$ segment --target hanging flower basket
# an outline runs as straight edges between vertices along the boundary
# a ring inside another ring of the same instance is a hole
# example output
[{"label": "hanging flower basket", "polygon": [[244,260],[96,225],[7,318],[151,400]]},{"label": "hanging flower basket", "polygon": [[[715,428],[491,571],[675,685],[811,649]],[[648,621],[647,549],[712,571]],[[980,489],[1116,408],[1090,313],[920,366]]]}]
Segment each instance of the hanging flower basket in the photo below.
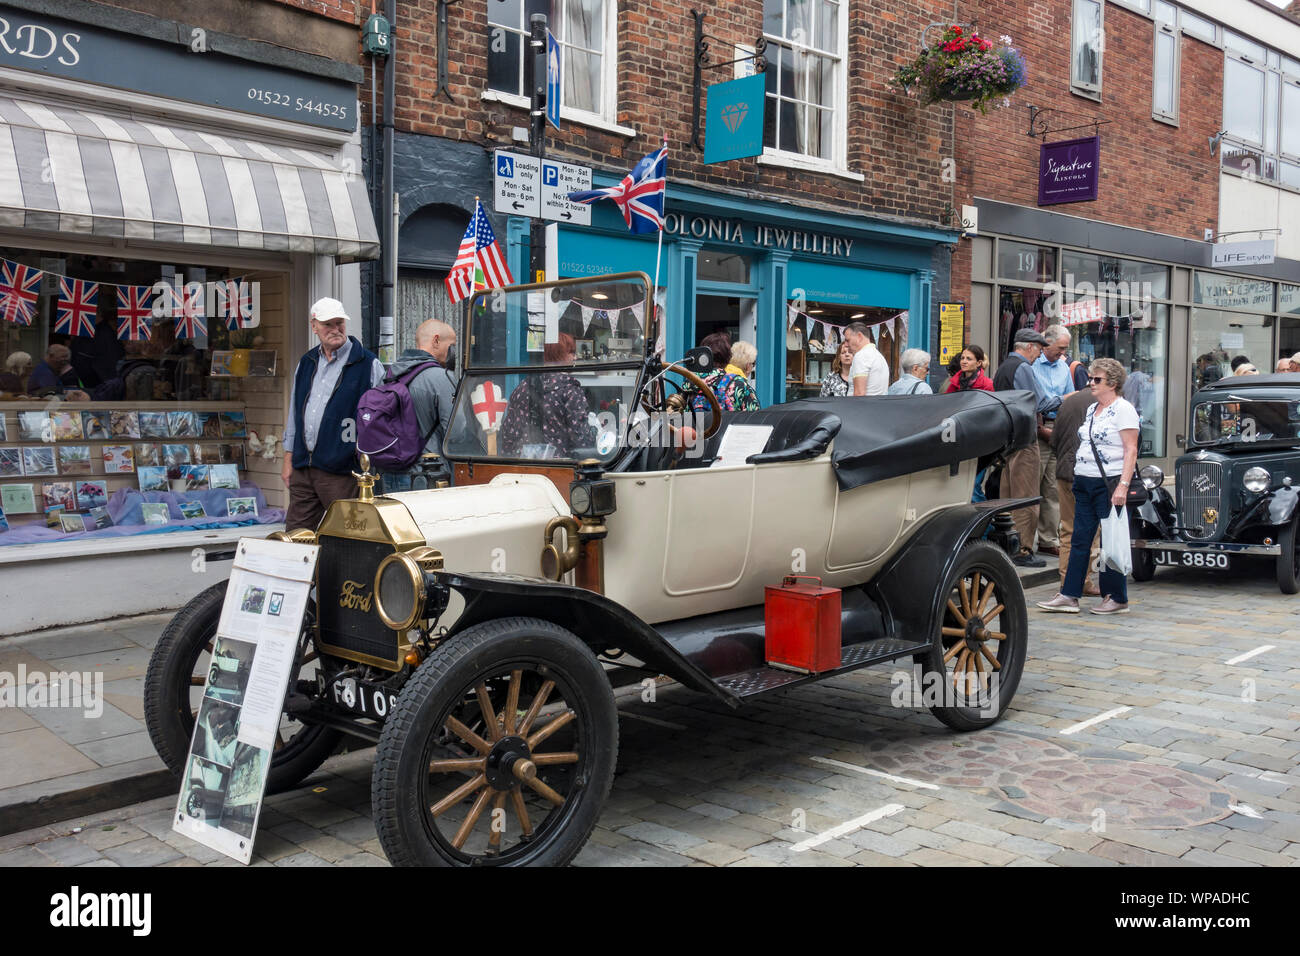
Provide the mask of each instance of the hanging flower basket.
[{"label": "hanging flower basket", "polygon": [[982,38],[974,31],[967,33],[962,26],[952,25],[946,28],[939,39],[922,50],[914,61],[896,72],[894,82],[906,92],[916,87],[923,105],[946,101],[967,101],[982,114],[1025,84],[1026,62],[1008,36],[1002,36],[999,46]]}]

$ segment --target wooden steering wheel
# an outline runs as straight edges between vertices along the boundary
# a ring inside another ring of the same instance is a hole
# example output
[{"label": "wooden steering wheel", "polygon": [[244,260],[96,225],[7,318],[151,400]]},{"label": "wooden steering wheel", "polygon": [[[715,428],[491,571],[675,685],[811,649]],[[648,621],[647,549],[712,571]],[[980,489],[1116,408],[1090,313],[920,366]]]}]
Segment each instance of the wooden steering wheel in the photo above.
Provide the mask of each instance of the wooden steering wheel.
[{"label": "wooden steering wheel", "polygon": [[[710,422],[702,437],[705,441],[714,436],[720,427],[722,409],[713,390],[696,373],[676,363],[667,365],[660,374],[676,372],[704,397],[709,404]],[[647,393],[641,397],[640,406],[647,414],[652,415],[667,410],[654,407],[650,402]]]}]

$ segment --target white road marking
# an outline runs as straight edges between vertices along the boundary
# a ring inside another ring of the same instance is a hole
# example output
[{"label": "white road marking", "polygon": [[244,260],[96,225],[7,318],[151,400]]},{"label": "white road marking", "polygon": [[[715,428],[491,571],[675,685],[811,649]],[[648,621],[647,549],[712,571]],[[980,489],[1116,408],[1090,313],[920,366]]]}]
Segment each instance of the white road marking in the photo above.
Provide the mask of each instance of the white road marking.
[{"label": "white road marking", "polygon": [[852,832],[876,820],[902,812],[906,808],[900,804],[888,804],[859,817],[853,819],[830,829],[821,834],[803,841],[791,847],[791,852],[802,852]]},{"label": "white road marking", "polygon": [[1241,804],[1230,804],[1229,809],[1233,812],[1255,819],[1262,819],[1262,814],[1257,810],[1247,805]]},{"label": "white road marking", "polygon": [[624,710],[617,711],[621,717],[638,720],[666,728],[683,731],[689,729],[684,725],[650,717]]},{"label": "white road marking", "polygon": [[824,757],[812,756],[811,760],[866,775],[878,777],[893,782],[930,790],[940,790],[937,785],[891,774]]},{"label": "white road marking", "polygon": [[1076,724],[1070,726],[1058,732],[1062,735],[1071,735],[1096,724],[1133,709],[1131,706],[1123,706],[1111,710]]},{"label": "white road marking", "polygon": [[1224,662],[1227,665],[1234,665],[1242,662],[1269,651],[1275,649],[1275,645],[1264,645],[1230,659]]}]

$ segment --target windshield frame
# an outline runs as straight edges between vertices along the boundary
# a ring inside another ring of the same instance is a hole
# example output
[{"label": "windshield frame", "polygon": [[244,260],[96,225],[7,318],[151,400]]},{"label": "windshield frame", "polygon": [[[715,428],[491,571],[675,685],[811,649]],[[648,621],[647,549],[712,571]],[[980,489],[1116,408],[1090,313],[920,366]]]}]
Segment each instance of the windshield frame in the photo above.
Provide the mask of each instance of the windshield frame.
[{"label": "windshield frame", "polygon": [[[1204,390],[1198,393],[1190,404],[1187,440],[1187,449],[1210,449],[1227,450],[1300,446],[1300,434],[1245,438],[1238,435],[1222,436],[1208,441],[1198,440],[1197,415],[1198,409],[1208,406],[1284,404],[1295,406],[1300,405],[1300,392],[1289,396],[1278,395],[1270,390],[1246,388],[1237,389],[1219,388],[1212,391]],[[1288,412],[1287,420],[1296,431],[1300,431],[1300,415],[1293,419],[1292,412]]]},{"label": "windshield frame", "polygon": [[[453,398],[452,410],[453,422],[461,405],[462,393],[484,377],[500,374],[534,376],[564,372],[580,374],[595,371],[636,371],[629,407],[636,408],[646,383],[652,352],[658,333],[657,305],[654,301],[650,277],[645,272],[636,271],[510,286],[476,293],[467,300],[465,323],[466,346],[462,352],[464,360]],[[623,360],[541,364],[486,364],[472,362],[473,351],[467,344],[473,341],[476,307],[480,300],[503,291],[514,295],[574,286],[590,286],[638,279],[651,306],[647,309],[643,351],[640,356]],[[443,437],[442,455],[448,462],[547,469],[575,469],[581,461],[573,458],[546,459],[452,452],[447,448],[451,428]],[[618,449],[601,463],[607,470],[613,468],[625,455],[636,451],[636,446],[626,444],[620,429]]]}]

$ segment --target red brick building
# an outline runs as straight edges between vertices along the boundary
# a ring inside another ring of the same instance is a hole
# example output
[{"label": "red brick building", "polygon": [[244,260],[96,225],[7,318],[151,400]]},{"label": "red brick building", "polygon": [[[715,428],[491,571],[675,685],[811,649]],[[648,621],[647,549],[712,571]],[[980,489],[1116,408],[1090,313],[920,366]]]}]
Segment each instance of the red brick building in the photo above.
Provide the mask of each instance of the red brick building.
[{"label": "red brick building", "polygon": [[[1071,323],[1073,356],[1118,357],[1130,371],[1128,395],[1142,411],[1141,455],[1166,460],[1181,454],[1190,392],[1243,353],[1263,371],[1271,371],[1277,356],[1300,350],[1300,237],[1291,234],[1300,211],[1300,31],[1274,5],[1249,1],[1170,4],[1152,0],[1053,0],[1026,4],[995,3],[978,6],[979,27],[987,35],[1009,34],[1029,62],[1028,83],[1011,98],[1011,106],[982,115],[960,108],[955,123],[957,203],[971,223],[953,259],[952,299],[967,304],[964,338],[988,349],[994,362],[1007,353],[1011,334],[1028,323],[1040,328],[1063,319]],[[1093,136],[1099,138],[1095,197],[1060,203],[1041,195],[1040,150],[1045,144],[1082,140],[1052,157],[1090,156]],[[1211,267],[1215,237],[1224,241],[1277,239],[1275,263]]]},{"label": "red brick building", "polygon": [[[759,348],[758,385],[764,404],[815,391],[830,365],[839,327],[857,317],[876,324],[882,347],[895,357],[904,339],[928,347],[933,306],[946,288],[950,251],[956,239],[951,168],[952,108],[922,108],[889,83],[896,68],[917,53],[923,28],[940,14],[935,4],[739,0],[703,5],[711,64],[740,58],[765,37],[767,49],[764,155],[706,165],[693,140],[694,25],[688,4],[651,3],[647,0],[462,3],[448,9],[445,87],[439,89],[438,4],[425,0],[401,7],[394,38],[396,85],[394,184],[400,198],[397,338],[428,313],[450,309],[439,290],[477,195],[483,197],[518,279],[526,261],[527,220],[497,214],[490,209],[494,150],[528,151],[518,132],[528,125],[521,67],[527,13],[546,12],[563,49],[566,75],[561,130],[547,132],[547,157],[592,167],[596,185],[611,185],[668,137],[667,224],[659,284],[667,298],[666,352],[676,356],[711,331],[725,328]],[[655,274],[655,237],[632,237],[611,203],[598,203],[589,225],[553,229],[551,272],[562,277],[636,268]],[[751,71],[753,61],[703,70],[704,87]]]}]

